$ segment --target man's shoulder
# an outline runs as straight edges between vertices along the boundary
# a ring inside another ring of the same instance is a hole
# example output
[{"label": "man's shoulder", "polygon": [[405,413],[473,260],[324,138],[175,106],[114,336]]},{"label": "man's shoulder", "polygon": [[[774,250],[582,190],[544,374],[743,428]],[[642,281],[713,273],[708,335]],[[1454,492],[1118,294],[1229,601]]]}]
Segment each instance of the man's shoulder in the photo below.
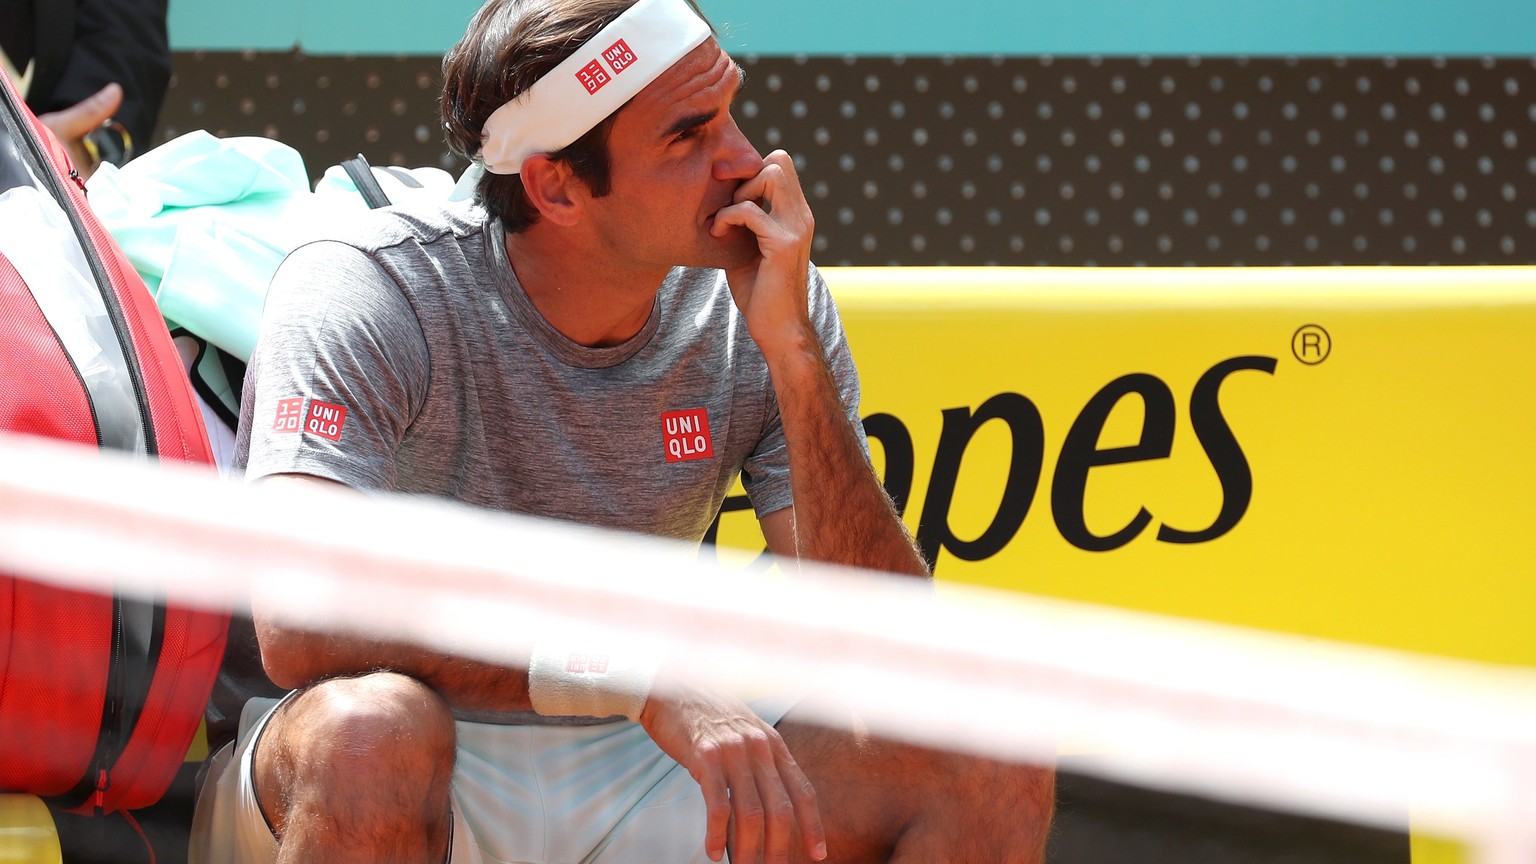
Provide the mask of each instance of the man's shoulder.
[{"label": "man's shoulder", "polygon": [[403,247],[422,247],[444,242],[474,242],[484,235],[484,212],[468,203],[427,201],[407,203],[367,211],[350,220],[331,226],[322,234],[311,238],[311,245],[338,244],[349,247],[375,258],[386,257],[394,250]]},{"label": "man's shoulder", "polygon": [[[270,284],[269,296],[296,291],[313,296],[316,303],[343,293],[371,293],[383,286],[395,285],[394,291],[406,292],[416,275],[428,272],[446,257],[443,243],[456,245],[462,258],[477,257],[472,248],[483,238],[483,225],[470,209],[410,205],[366,211],[311,236],[289,251]],[[316,284],[327,286],[323,292],[313,290]]]}]

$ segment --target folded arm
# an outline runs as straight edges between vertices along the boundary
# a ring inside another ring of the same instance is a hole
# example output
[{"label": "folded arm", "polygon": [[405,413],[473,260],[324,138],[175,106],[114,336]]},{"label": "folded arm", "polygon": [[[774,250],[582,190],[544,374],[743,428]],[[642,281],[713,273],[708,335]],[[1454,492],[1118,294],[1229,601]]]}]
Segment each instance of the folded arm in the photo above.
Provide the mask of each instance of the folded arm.
[{"label": "folded arm", "polygon": [[[322,679],[378,671],[393,671],[410,676],[434,688],[453,708],[468,711],[532,711],[528,693],[528,676],[525,668],[492,664],[449,655],[408,643],[371,639],[351,634],[324,633],[294,628],[266,612],[258,594],[253,599],[253,615],[265,670],[275,684],[294,689]],[[306,488],[347,488],[341,483],[309,475],[287,474],[268,477],[261,481],[264,486],[302,491]]]}]

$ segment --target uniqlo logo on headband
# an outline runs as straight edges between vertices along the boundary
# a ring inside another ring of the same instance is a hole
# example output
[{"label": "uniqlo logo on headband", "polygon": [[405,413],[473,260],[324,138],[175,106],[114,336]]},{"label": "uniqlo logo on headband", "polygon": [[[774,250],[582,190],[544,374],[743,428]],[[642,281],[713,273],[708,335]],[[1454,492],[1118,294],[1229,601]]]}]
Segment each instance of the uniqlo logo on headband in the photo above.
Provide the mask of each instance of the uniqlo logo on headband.
[{"label": "uniqlo logo on headband", "polygon": [[621,73],[636,62],[637,58],[625,41],[621,39],[612,46],[602,52],[602,59],[606,61],[615,74]]},{"label": "uniqlo logo on headband", "polygon": [[575,73],[577,78],[589,94],[595,94],[612,79],[610,75],[598,60],[594,60]]},{"label": "uniqlo logo on headband", "polygon": [[293,396],[279,399],[277,404],[272,431],[279,433],[296,433],[302,430],[304,397]]}]

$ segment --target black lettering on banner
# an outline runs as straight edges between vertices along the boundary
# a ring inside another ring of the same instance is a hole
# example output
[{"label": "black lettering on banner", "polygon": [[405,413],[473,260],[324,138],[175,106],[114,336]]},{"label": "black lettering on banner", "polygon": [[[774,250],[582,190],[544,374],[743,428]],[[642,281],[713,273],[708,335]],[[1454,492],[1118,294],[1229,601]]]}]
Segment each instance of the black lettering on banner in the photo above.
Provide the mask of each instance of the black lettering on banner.
[{"label": "black lettering on banner", "polygon": [[[1151,515],[1143,506],[1123,529],[1108,535],[1095,535],[1087,527],[1083,504],[1089,471],[1094,467],[1167,458],[1171,452],[1174,427],[1174,406],[1172,392],[1165,383],[1152,375],[1136,373],[1116,379],[1095,394],[1073,423],[1062,449],[1052,482],[1051,499],[1054,519],[1062,536],[1076,547],[1089,551],[1109,551],[1128,544],[1150,523]],[[1145,406],[1145,416],[1140,441],[1133,446],[1098,449],[1098,442],[1104,425],[1116,404],[1131,393],[1139,394]]]},{"label": "black lettering on banner", "polygon": [[[942,410],[943,424],[917,531],[917,542],[930,568],[936,568],[939,551],[946,550],[960,560],[980,561],[998,553],[1014,538],[1027,516],[1037,492],[1044,464],[1044,424],[1038,408],[1024,395],[1005,391],[987,400],[973,413],[967,406]],[[1153,515],[1143,506],[1121,530],[1098,536],[1087,527],[1084,504],[1089,473],[1096,467],[1169,458],[1175,427],[1174,397],[1168,385],[1152,374],[1136,373],[1120,377],[1099,390],[1076,417],[1064,441],[1052,478],[1051,507],[1059,535],[1077,548],[1098,553],[1121,548],[1139,536],[1152,523]],[[1157,541],[1178,544],[1196,544],[1216,539],[1231,531],[1246,514],[1253,495],[1253,476],[1247,458],[1220,407],[1220,388],[1234,372],[1248,370],[1275,374],[1277,358],[1265,356],[1241,356],[1218,362],[1195,383],[1188,406],[1191,425],[1221,485],[1222,503],[1210,526],[1190,532],[1165,524],[1157,529]],[[995,419],[1008,425],[1012,444],[1006,484],[993,520],[975,540],[959,539],[948,522],[964,454],[978,430]],[[912,435],[897,416],[880,412],[864,419],[865,436],[879,442],[884,452],[884,485],[899,514],[905,517],[917,469]],[[1135,445],[1100,449],[1099,440],[1110,415],[1121,400],[1135,393],[1145,406],[1140,439]],[[728,496],[703,540],[707,545],[716,542],[721,514],[752,509],[746,495]],[[772,559],[760,555],[756,566],[765,566]]]},{"label": "black lettering on banner", "polygon": [[1253,481],[1251,470],[1242,449],[1220,409],[1219,392],[1224,379],[1237,370],[1251,370],[1274,374],[1277,358],[1260,356],[1243,356],[1222,361],[1206,372],[1195,385],[1190,401],[1190,417],[1196,435],[1216,472],[1222,488],[1222,506],[1211,526],[1199,531],[1186,532],[1165,524],[1159,528],[1157,539],[1163,542],[1189,544],[1204,542],[1220,537],[1235,527],[1245,514],[1252,497]]},{"label": "black lettering on banner", "polygon": [[891,499],[899,516],[904,516],[914,480],[915,464],[915,453],[912,438],[905,425],[896,416],[886,413],[877,413],[863,419],[863,425],[866,437],[879,441],[884,455],[884,488]]},{"label": "black lettering on banner", "polygon": [[[942,547],[961,560],[975,561],[984,559],[1001,551],[1017,532],[1027,515],[1038,487],[1044,455],[1044,427],[1040,412],[1029,399],[1020,394],[1005,392],[988,399],[973,413],[965,407],[942,410],[943,424],[931,480],[924,502],[916,539],[930,568],[936,567],[938,553]],[[968,541],[956,537],[949,523],[949,514],[964,451],[981,426],[993,420],[1001,420],[1008,425],[1012,438],[1009,470],[1000,504],[991,524],[976,539]]]}]

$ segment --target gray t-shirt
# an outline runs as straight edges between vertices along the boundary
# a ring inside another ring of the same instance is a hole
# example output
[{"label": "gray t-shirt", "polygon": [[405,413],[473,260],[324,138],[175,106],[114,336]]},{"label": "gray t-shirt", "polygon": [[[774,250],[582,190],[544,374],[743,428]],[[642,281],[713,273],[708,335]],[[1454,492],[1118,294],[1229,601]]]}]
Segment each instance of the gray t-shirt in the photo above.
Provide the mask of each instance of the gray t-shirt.
[{"label": "gray t-shirt", "polygon": [[[739,471],[759,518],[792,504],[784,439],[767,365],[749,336],[721,271],[677,267],[662,284],[651,316],[638,335],[620,345],[590,349],[569,341],[538,314],[508,265],[502,230],[480,208],[465,204],[439,209],[386,208],[360,219],[347,238],[305,245],[289,256],[270,285],[260,337],[246,380],[234,462],[252,479],[281,472],[316,475],[360,488],[447,496],[470,504],[694,541],[703,537]],[[857,377],[832,298],[813,268],[809,304],[849,417],[859,431]]]}]

